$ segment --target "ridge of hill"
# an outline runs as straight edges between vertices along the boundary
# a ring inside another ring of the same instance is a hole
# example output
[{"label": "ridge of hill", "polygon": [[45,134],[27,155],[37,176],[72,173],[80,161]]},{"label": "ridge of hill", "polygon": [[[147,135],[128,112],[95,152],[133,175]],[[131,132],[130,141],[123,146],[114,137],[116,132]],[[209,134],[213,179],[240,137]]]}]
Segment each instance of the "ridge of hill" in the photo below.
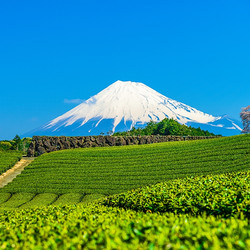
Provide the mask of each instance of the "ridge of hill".
[{"label": "ridge of hill", "polygon": [[146,145],[115,147],[92,148],[65,150],[44,154],[35,159],[16,179],[0,190],[0,192],[11,193],[27,192],[30,193],[55,193],[59,195],[66,193],[99,194],[107,195],[126,191],[131,189],[172,179],[214,173],[223,173],[250,169],[250,135],[239,135],[241,136],[225,137],[207,140],[164,143]]}]

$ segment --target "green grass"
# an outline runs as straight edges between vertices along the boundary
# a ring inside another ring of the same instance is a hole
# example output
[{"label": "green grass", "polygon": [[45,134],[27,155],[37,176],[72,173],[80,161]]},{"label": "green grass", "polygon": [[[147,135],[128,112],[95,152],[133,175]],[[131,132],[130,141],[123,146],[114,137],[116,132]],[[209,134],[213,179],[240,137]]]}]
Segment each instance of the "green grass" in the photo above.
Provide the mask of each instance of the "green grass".
[{"label": "green grass", "polygon": [[9,169],[15,165],[15,163],[19,161],[22,158],[22,154],[24,153],[17,151],[1,151],[0,149],[0,175],[5,172]]},{"label": "green grass", "polygon": [[16,179],[0,191],[14,193],[20,192],[64,194],[66,193],[99,194],[108,195],[122,192],[147,185],[178,178],[201,175],[223,173],[250,169],[250,135],[237,136],[197,141],[171,142],[147,145],[100,148],[77,149],[60,151],[42,155],[33,161]]}]

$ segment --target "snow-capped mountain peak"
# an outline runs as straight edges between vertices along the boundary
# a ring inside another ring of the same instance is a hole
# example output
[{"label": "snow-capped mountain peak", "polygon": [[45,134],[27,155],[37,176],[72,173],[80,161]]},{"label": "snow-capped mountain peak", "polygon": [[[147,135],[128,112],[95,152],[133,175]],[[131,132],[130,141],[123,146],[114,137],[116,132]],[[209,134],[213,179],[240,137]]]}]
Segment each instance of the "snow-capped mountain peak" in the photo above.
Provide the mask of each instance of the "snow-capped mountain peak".
[{"label": "snow-capped mountain peak", "polygon": [[115,131],[116,127],[123,119],[125,123],[128,121],[132,121],[130,128],[138,122],[142,123],[146,123],[151,120],[155,121],[159,121],[167,117],[176,119],[181,123],[185,123],[189,121],[192,121],[205,123],[214,121],[218,118],[195,109],[189,106],[173,100],[164,96],[141,82],[121,81],[120,80],[115,82],[102,91],[63,115],[55,119],[48,124],[46,128],[50,128],[54,126],[59,122],[65,121],[59,126],[69,126],[76,122],[81,120],[81,127],[93,118],[99,119],[96,126],[104,119],[114,119],[112,131]]},{"label": "snow-capped mountain peak", "polygon": [[[184,104],[169,98],[163,95],[144,84],[139,82],[123,81],[118,80],[94,96],[85,101],[66,113],[56,118],[35,132],[38,135],[88,135],[93,134],[97,135],[101,132],[129,130],[134,126],[142,126],[152,120],[157,122],[165,118],[172,118],[183,124],[210,124],[212,129],[213,123],[214,123],[222,118],[221,116],[213,116],[203,112]],[[238,125],[232,125],[235,129],[239,129]],[[214,124],[215,127],[219,127],[218,125]]]}]

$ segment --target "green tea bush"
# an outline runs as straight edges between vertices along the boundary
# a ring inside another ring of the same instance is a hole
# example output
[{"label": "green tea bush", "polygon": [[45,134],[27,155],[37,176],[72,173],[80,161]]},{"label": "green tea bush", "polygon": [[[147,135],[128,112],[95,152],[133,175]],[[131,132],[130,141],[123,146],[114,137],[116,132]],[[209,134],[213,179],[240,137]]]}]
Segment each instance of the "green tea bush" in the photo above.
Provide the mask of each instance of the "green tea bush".
[{"label": "green tea bush", "polygon": [[33,208],[41,206],[47,206],[53,203],[57,200],[58,195],[49,193],[41,193],[43,194],[38,194],[33,196],[31,200],[24,203],[24,204],[17,206],[23,209],[24,208]]},{"label": "green tea bush", "polygon": [[202,216],[194,217],[187,215],[177,215],[170,213],[164,214],[135,212],[135,211],[102,206],[97,204],[85,206],[52,206],[40,208],[11,211],[0,213],[0,248],[3,249],[250,249],[250,230],[249,221],[244,218],[232,218],[224,219],[211,216],[206,217]]},{"label": "green tea bush", "polygon": [[[28,202],[34,197],[35,197],[35,194],[31,193],[15,193],[17,194],[12,194],[6,201],[0,204],[0,211],[5,210],[16,208],[18,208],[24,204]],[[3,194],[1,194],[0,196],[1,198]]]},{"label": "green tea bush", "polygon": [[51,204],[56,205],[68,205],[73,204],[71,205],[76,204],[83,200],[84,194],[76,193],[68,193],[66,194],[61,195]]},{"label": "green tea bush", "polygon": [[0,151],[0,175],[5,172],[9,169],[14,166],[16,162],[20,160],[22,157],[22,153],[17,151]]},{"label": "green tea bush", "polygon": [[238,214],[243,214],[248,218],[250,218],[250,171],[242,172],[227,174],[192,177],[180,179],[145,187],[114,196],[107,197],[103,200],[102,204],[109,206],[131,209],[138,211],[151,212],[172,212],[176,214],[186,213],[194,215],[200,215],[204,213],[208,215],[219,215],[225,217],[229,217]]},{"label": "green tea bush", "polygon": [[3,203],[5,202],[10,198],[11,198],[12,195],[9,193],[0,193],[0,206],[2,202]]}]

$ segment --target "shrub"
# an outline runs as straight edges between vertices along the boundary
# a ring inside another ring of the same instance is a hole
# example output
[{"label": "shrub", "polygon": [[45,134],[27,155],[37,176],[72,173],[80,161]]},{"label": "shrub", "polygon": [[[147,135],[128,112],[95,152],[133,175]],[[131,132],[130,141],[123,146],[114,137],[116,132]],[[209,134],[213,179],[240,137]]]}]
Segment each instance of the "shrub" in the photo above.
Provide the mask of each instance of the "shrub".
[{"label": "shrub", "polygon": [[6,151],[11,149],[12,148],[12,144],[10,142],[6,141],[0,141],[0,150],[2,150]]}]

